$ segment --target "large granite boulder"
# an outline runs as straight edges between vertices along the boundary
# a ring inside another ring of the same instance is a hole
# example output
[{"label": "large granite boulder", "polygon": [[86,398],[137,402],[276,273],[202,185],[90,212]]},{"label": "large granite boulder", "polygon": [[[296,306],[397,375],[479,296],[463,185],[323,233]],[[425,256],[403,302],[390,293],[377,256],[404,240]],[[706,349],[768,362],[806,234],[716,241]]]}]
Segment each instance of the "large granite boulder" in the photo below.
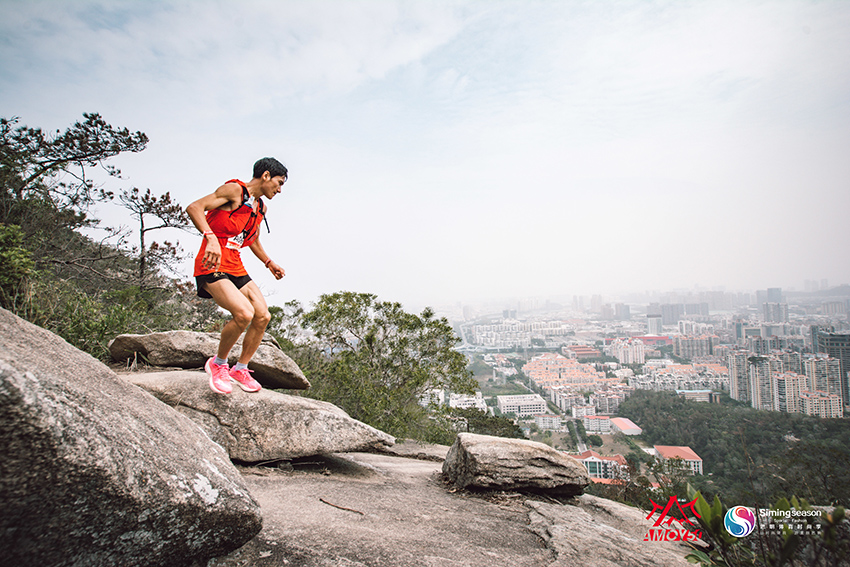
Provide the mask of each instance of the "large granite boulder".
[{"label": "large granite boulder", "polygon": [[258,462],[288,459],[311,455],[368,450],[394,444],[394,438],[374,428],[352,418],[337,406],[326,402],[264,390],[254,393],[247,393],[235,386],[231,394],[221,395],[210,390],[206,373],[188,371],[129,373],[123,376],[199,424],[211,438],[225,448],[233,460],[245,462]]},{"label": "large granite boulder", "polygon": [[[120,362],[134,361],[139,354],[150,364],[156,366],[186,368],[202,368],[208,358],[216,355],[220,336],[216,333],[205,333],[182,330],[176,330],[143,335],[129,334],[120,335],[111,341],[108,347],[113,360]],[[249,364],[249,369],[254,371],[253,377],[265,387],[277,389],[308,389],[311,385],[297,364],[283,352],[274,340],[266,336]],[[243,334],[231,351],[229,361],[231,365],[235,364],[241,349]]]},{"label": "large granite boulder", "polygon": [[51,333],[0,309],[0,515],[0,554],[3,564],[21,566],[71,565],[80,566],[120,565],[124,566],[193,565],[242,546],[260,531],[262,524],[259,508],[223,449],[209,439],[195,423],[119,377],[106,366]]},{"label": "large granite boulder", "polygon": [[524,503],[529,509],[529,530],[541,537],[546,544],[557,555],[557,560],[547,567],[570,567],[577,565],[592,567],[629,567],[683,566],[692,565],[684,558],[692,549],[680,543],[643,540],[652,522],[644,517],[647,513],[632,507],[589,495],[582,495],[577,500],[577,505],[567,505],[529,500]]},{"label": "large granite boulder", "polygon": [[544,444],[527,440],[502,438],[461,432],[447,454],[442,471],[457,487],[466,487],[507,490],[536,490],[562,495],[572,495],[581,493],[591,480],[584,466],[575,459]]}]

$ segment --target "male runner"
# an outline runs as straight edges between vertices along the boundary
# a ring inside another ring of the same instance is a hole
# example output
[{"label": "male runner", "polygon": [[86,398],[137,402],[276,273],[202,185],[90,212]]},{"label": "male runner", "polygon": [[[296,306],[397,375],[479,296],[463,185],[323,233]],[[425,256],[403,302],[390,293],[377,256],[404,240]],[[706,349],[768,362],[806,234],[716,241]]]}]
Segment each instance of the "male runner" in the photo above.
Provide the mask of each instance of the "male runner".
[{"label": "male runner", "polygon": [[[243,390],[250,392],[260,391],[261,386],[250,374],[247,365],[261,343],[270,315],[266,302],[257,285],[251,279],[241,261],[241,248],[247,246],[278,280],[285,275],[284,270],[268,256],[259,240],[259,230],[265,214],[265,205],[262,198],[270,199],[279,193],[288,176],[287,168],[275,159],[266,157],[254,163],[253,177],[247,184],[234,178],[221,186],[213,193],[199,199],[188,206],[186,211],[196,228],[203,233],[204,239],[195,260],[194,271],[199,296],[213,299],[218,305],[231,313],[233,318],[222,328],[217,356],[206,361],[205,368],[210,376],[210,386],[216,393],[227,394],[232,391],[231,379],[236,381]],[[230,369],[227,360],[230,351],[244,331],[245,335],[237,364]]]}]

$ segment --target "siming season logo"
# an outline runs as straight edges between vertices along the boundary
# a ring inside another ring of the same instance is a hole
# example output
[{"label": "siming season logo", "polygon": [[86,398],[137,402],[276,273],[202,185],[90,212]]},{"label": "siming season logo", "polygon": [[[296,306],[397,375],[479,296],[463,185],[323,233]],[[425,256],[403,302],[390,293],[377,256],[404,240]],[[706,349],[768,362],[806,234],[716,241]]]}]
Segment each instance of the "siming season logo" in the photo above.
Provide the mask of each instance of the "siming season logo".
[{"label": "siming season logo", "polygon": [[745,537],[751,533],[755,527],[756,521],[755,513],[749,508],[742,506],[736,506],[728,510],[724,518],[724,525],[729,534],[737,538]]}]

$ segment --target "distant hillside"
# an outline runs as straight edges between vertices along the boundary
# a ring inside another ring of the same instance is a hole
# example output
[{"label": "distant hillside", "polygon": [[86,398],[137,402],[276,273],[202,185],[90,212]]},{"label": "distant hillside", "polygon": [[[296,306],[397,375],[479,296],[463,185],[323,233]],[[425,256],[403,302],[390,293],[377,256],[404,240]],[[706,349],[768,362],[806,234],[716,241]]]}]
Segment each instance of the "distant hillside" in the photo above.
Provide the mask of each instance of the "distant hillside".
[{"label": "distant hillside", "polygon": [[620,405],[618,415],[631,419],[643,429],[642,439],[649,444],[690,446],[703,460],[706,476],[693,478],[693,484],[705,494],[719,494],[724,502],[752,502],[755,497],[771,502],[794,495],[807,498],[810,503],[850,505],[850,419],[827,419],[781,412],[759,411],[733,401],[716,404],[689,401],[669,393],[638,390]]}]

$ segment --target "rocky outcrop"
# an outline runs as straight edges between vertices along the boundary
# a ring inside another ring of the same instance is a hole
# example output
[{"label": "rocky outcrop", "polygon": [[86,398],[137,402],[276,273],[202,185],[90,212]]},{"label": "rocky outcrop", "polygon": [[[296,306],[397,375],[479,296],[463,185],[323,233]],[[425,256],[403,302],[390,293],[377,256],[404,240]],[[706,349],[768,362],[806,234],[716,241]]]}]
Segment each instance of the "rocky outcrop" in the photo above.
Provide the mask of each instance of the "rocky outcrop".
[{"label": "rocky outcrop", "polygon": [[541,537],[557,556],[557,560],[547,567],[570,567],[576,565],[591,567],[614,567],[627,565],[631,567],[680,566],[691,565],[684,557],[690,550],[668,542],[642,541],[651,523],[645,519],[645,514],[634,508],[588,495],[581,495],[576,506],[534,501],[525,501],[529,510],[529,529]]},{"label": "rocky outcrop", "polygon": [[[150,364],[154,366],[186,368],[202,368],[208,358],[216,355],[220,336],[216,333],[205,333],[182,330],[176,330],[143,335],[129,334],[120,335],[110,342],[109,351],[112,358],[118,362],[134,361],[139,354]],[[261,344],[249,365],[255,379],[265,387],[277,389],[308,389],[311,385],[297,364],[281,350],[275,341],[267,337]],[[229,356],[229,363],[234,365],[241,350],[242,336]]]},{"label": "rocky outcrop", "polygon": [[211,438],[225,448],[232,459],[244,462],[256,462],[289,459],[311,455],[368,450],[394,444],[393,437],[352,418],[337,406],[326,402],[264,390],[254,393],[246,393],[236,387],[230,395],[216,394],[210,390],[206,373],[179,371],[154,373],[128,373],[123,376],[199,424]]},{"label": "rocky outcrop", "polygon": [[119,378],[103,364],[50,333],[0,309],[0,535],[0,556],[5,564],[20,566],[71,565],[120,565],[124,566],[191,565],[240,547],[261,529],[260,509],[223,449],[212,441],[195,423],[169,408],[144,391]]},{"label": "rocky outcrop", "polygon": [[460,433],[447,455],[443,467],[443,472],[457,487],[467,487],[506,490],[541,490],[560,495],[572,495],[581,493],[590,481],[586,468],[575,459],[544,444],[526,440],[502,438],[468,433]]},{"label": "rocky outcrop", "polygon": [[647,512],[588,495],[568,499],[572,504],[559,504],[548,496],[498,491],[454,491],[436,480],[441,463],[402,456],[437,452],[438,446],[423,447],[411,442],[401,442],[392,448],[394,453],[354,453],[313,458],[307,463],[286,469],[259,467],[244,468],[246,482],[263,509],[265,527],[255,539],[227,556],[212,560],[208,567],[276,566],[280,565],[430,567],[558,567],[614,565],[628,567],[685,565],[684,556],[692,550],[671,543],[642,541],[654,519],[646,520]]}]

